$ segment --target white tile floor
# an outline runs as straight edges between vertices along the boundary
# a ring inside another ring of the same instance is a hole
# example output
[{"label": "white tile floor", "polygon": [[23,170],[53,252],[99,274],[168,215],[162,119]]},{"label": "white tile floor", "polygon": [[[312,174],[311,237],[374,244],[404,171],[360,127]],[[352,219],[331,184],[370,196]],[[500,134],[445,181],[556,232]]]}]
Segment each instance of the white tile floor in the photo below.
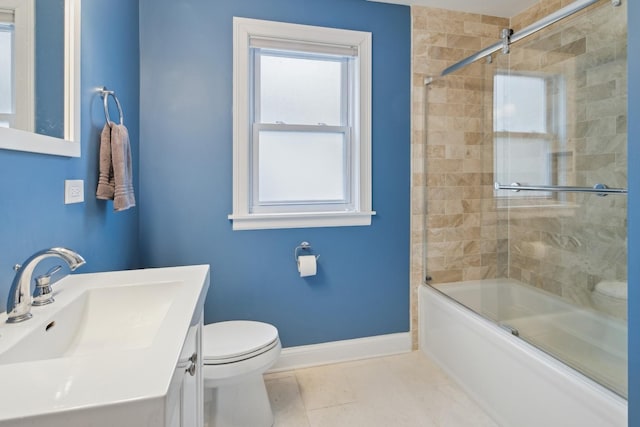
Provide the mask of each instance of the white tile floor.
[{"label": "white tile floor", "polygon": [[472,427],[492,427],[497,425],[473,400],[442,371],[421,352],[412,352],[406,354],[276,373],[266,375],[265,380],[275,417],[274,427]]}]

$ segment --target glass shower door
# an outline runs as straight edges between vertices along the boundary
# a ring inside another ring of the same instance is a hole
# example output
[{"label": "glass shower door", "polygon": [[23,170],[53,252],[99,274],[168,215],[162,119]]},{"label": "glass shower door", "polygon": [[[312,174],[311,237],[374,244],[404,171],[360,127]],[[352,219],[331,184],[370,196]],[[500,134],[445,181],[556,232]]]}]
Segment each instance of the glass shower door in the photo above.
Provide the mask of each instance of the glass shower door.
[{"label": "glass shower door", "polygon": [[507,276],[542,292],[560,297],[559,303],[533,314],[510,319],[508,324],[523,338],[625,397],[627,393],[626,295],[627,285],[626,245],[627,207],[625,195],[566,191],[567,187],[590,188],[599,183],[611,188],[627,188],[626,81],[626,10],[604,1],[510,46],[510,54],[495,54],[491,82],[493,103],[491,133],[494,152],[494,181],[513,188],[528,187],[527,191],[495,190],[496,208],[508,219],[501,223],[508,242],[508,257],[501,262]]}]

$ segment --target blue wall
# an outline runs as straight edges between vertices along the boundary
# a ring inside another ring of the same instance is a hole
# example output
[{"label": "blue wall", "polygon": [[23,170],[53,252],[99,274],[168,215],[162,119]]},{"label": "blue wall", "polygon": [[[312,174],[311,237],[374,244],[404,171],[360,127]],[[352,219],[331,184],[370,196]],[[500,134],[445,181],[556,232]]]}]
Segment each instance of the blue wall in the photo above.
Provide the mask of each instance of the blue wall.
[{"label": "blue wall", "polygon": [[635,161],[640,159],[640,58],[638,54],[640,50],[640,26],[631,24],[640,22],[640,3],[636,1],[627,1],[628,11],[628,73],[628,170],[629,200],[628,211],[628,250],[629,332],[629,426],[640,426],[640,333],[640,289],[638,285],[640,278],[640,169]]},{"label": "blue wall", "polygon": [[[129,0],[92,0],[82,2],[82,97],[81,101],[82,121],[82,158],[68,158],[5,150],[0,150],[0,311],[4,311],[7,295],[13,276],[12,266],[23,261],[36,250],[54,246],[67,246],[80,252],[87,260],[87,264],[78,272],[85,272],[138,267],[138,215],[136,209],[117,214],[113,214],[111,202],[97,201],[94,196],[97,180],[97,165],[99,133],[105,121],[99,97],[94,88],[105,84],[117,89],[129,121],[135,160],[137,161],[139,87],[138,4]],[[85,204],[64,205],[64,179],[85,179]],[[113,28],[113,23],[119,23],[117,32]]]},{"label": "blue wall", "polygon": [[[140,243],[144,266],[208,263],[212,265],[212,282],[205,308],[205,322],[242,318],[267,321],[277,325],[285,347],[409,331],[410,46],[410,11],[408,7],[368,2],[364,0],[247,0],[225,1],[193,0],[141,0],[141,145],[140,149],[141,203]],[[378,213],[370,227],[352,227],[250,231],[232,231],[227,215],[232,211],[232,16],[368,31],[373,32],[373,207]],[[315,253],[321,254],[318,276],[306,279],[299,278],[293,256],[294,249],[303,239],[310,242]]]}]

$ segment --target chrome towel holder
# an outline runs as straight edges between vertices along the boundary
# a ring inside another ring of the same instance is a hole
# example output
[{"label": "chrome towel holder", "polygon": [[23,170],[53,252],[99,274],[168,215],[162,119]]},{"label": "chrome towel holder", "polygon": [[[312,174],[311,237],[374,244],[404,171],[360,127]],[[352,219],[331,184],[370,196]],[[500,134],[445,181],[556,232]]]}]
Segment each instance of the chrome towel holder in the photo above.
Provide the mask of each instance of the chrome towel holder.
[{"label": "chrome towel holder", "polygon": [[119,101],[113,90],[109,90],[105,87],[102,87],[99,91],[103,101],[105,116],[106,120],[108,124],[113,123],[109,114],[108,99],[110,95],[114,98],[119,114],[119,124],[122,125],[124,124],[123,110]]}]

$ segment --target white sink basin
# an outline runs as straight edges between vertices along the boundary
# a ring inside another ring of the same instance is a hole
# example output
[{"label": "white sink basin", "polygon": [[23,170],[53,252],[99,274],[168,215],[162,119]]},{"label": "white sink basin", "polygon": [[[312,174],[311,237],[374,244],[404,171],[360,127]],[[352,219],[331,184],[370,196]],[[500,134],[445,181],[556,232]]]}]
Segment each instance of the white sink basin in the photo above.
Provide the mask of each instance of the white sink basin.
[{"label": "white sink basin", "polygon": [[[148,347],[156,337],[159,328],[180,288],[180,282],[167,282],[105,287],[91,289],[79,294],[62,309],[47,316],[43,316],[34,329],[0,355],[0,364],[13,363],[90,354],[94,352],[118,351]],[[23,327],[36,326],[24,323],[20,325],[6,325],[14,330]],[[34,313],[41,308],[33,308]]]},{"label": "white sink basin", "polygon": [[[11,420],[48,415],[83,408],[117,404],[138,399],[147,399],[164,396],[167,392],[186,333],[196,313],[201,312],[209,282],[209,266],[168,268],[71,275],[54,285],[54,304],[32,308],[33,318],[18,324],[6,324],[6,313],[0,313],[0,374],[3,389],[12,391],[0,398],[0,425],[14,425]],[[45,425],[55,425],[48,421]]]}]

